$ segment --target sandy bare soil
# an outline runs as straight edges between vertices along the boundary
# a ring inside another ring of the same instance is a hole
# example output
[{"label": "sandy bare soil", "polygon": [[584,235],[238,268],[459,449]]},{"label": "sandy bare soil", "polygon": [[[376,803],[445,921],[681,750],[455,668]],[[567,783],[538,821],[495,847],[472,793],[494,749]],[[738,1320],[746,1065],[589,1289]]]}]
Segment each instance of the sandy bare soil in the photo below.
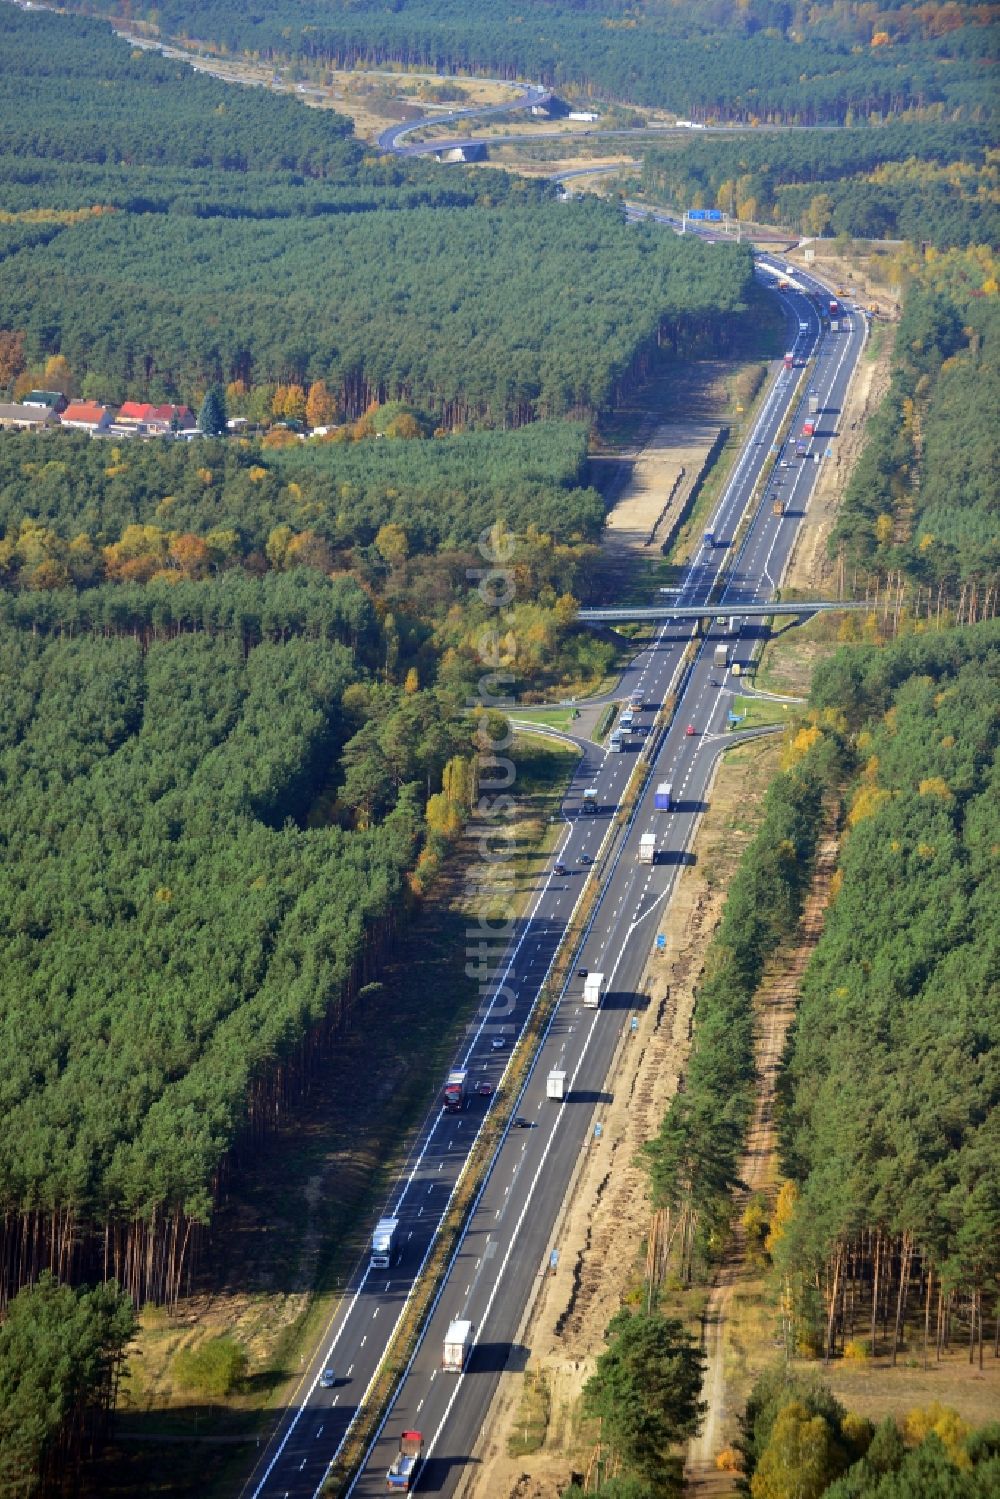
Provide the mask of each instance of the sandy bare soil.
[{"label": "sandy bare soil", "polygon": [[606,521],[604,544],[609,556],[622,555],[622,561],[630,560],[634,553],[648,551],[671,527],[687,499],[693,484],[719,431],[719,425],[701,421],[668,421],[658,426],[636,460],[629,480]]},{"label": "sandy bare soil", "polygon": [[574,1471],[585,1472],[590,1453],[586,1433],[580,1432],[573,1408],[604,1344],[604,1330],[636,1276],[650,1216],[644,1174],[634,1161],[640,1145],[655,1133],[677,1083],[690,1043],[694,990],[709,939],[721,913],[725,889],[750,833],[754,806],[776,765],[778,746],[769,743],[737,749],[721,766],[694,846],[695,864],[685,870],[661,927],[667,937],[666,957],[650,952],[642,988],[648,996],[636,1038],[629,1040],[626,1017],[617,1059],[605,1089],[612,1097],[599,1113],[604,1132],[583,1157],[553,1240],[561,1249],[558,1273],[539,1282],[537,1295],[519,1339],[530,1349],[529,1368],[546,1375],[552,1408],[541,1450],[526,1456],[508,1457],[508,1439],[516,1432],[524,1375],[505,1373],[478,1464],[471,1465],[463,1493],[466,1499],[556,1499]]},{"label": "sandy bare soil", "polygon": [[787,1031],[794,1017],[802,976],[821,933],[837,852],[837,842],[831,830],[820,844],[812,885],[803,910],[796,943],[780,953],[764,980],[756,1000],[756,1064],[759,1081],[755,1110],[739,1175],[748,1188],[735,1201],[736,1224],[732,1244],[713,1286],[704,1317],[704,1346],[707,1363],[703,1395],[709,1405],[702,1431],[690,1446],[685,1474],[689,1493],[700,1498],[734,1492],[736,1473],[718,1471],[715,1460],[724,1445],[728,1445],[735,1433],[735,1418],[748,1393],[745,1379],[732,1380],[730,1347],[733,1337],[730,1307],[749,1277],[755,1280],[759,1268],[748,1264],[746,1233],[738,1218],[753,1194],[761,1195],[771,1211],[777,1187],[775,1100],[777,1077]]},{"label": "sandy bare soil", "polygon": [[893,338],[889,329],[881,327],[878,334],[880,348],[873,359],[863,354],[837,422],[838,437],[834,443],[834,458],[823,465],[804,520],[800,526],[784,581],[784,586],[805,589],[833,589],[836,597],[839,584],[837,561],[828,555],[827,544],[838,514],[842,497],[859,458],[865,439],[867,422],[878,407],[889,387]]}]

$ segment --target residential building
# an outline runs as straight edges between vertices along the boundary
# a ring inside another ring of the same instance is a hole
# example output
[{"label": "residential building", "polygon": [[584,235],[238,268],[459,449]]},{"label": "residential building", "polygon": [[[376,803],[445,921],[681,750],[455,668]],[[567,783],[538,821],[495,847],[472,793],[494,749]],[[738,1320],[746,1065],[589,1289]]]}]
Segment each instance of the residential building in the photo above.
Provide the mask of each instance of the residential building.
[{"label": "residential building", "polygon": [[31,390],[22,399],[22,405],[50,409],[58,413],[63,412],[68,404],[67,398],[61,391]]},{"label": "residential building", "polygon": [[60,425],[60,416],[51,407],[24,403],[0,403],[0,429],[11,430],[42,430]]},{"label": "residential building", "polygon": [[62,414],[61,419],[63,425],[75,429],[87,431],[92,434],[105,431],[112,422],[112,409],[94,401],[76,401],[70,403]]},{"label": "residential building", "polygon": [[134,401],[126,401],[119,410],[116,420],[117,424],[131,428],[140,435],[153,436],[169,434],[190,426],[194,423],[194,414],[186,405],[158,404]]}]

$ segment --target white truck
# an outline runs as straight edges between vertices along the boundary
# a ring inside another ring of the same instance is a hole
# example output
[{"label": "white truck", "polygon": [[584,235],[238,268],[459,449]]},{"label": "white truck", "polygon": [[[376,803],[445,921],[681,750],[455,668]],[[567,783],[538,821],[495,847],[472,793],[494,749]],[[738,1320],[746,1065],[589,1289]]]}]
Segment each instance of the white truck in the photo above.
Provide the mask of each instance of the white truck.
[{"label": "white truck", "polygon": [[547,1098],[562,1101],[565,1097],[565,1089],[567,1073],[563,1070],[553,1069],[547,1074],[546,1091]]},{"label": "white truck", "polygon": [[595,814],[597,810],[598,794],[598,788],[594,787],[590,787],[583,790],[582,803],[582,810],[584,813]]},{"label": "white truck", "polygon": [[601,973],[589,973],[585,979],[584,985],[583,1006],[589,1008],[599,1008],[601,1001],[605,974]]},{"label": "white truck", "polygon": [[720,643],[715,646],[713,654],[713,668],[725,670],[728,664],[729,654],[727,646]]},{"label": "white truck", "polygon": [[373,1232],[370,1260],[370,1268],[375,1269],[385,1269],[392,1265],[395,1254],[395,1237],[398,1226],[398,1220],[394,1218],[384,1218],[379,1220]]},{"label": "white truck", "polygon": [[656,860],[656,834],[651,832],[642,834],[640,838],[638,860],[642,864],[654,864]]},{"label": "white truck", "polygon": [[634,713],[630,706],[624,710],[621,714],[619,722],[620,727],[624,733],[632,729],[634,722]]},{"label": "white truck", "polygon": [[459,1373],[463,1371],[471,1349],[473,1334],[473,1324],[470,1320],[456,1319],[451,1322],[444,1340],[441,1367],[446,1372]]}]

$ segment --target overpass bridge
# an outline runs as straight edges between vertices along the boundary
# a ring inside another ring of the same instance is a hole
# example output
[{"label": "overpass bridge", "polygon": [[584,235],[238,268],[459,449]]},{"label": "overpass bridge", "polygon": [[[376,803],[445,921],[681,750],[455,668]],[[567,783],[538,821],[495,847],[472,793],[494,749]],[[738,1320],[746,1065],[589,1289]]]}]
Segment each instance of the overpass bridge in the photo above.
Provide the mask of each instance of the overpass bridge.
[{"label": "overpass bridge", "polygon": [[808,615],[818,612],[871,610],[872,604],[868,601],[802,600],[804,601],[751,603],[735,602],[721,602],[684,605],[666,602],[652,606],[583,608],[578,611],[577,621],[584,624],[610,624],[630,622],[694,619],[717,616],[763,619],[775,615]]}]

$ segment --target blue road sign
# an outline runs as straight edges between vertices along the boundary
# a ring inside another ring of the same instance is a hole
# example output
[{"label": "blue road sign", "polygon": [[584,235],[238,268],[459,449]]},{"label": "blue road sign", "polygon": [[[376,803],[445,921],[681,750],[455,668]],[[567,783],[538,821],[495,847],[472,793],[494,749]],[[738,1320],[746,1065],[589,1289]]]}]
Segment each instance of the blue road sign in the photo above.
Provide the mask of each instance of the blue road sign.
[{"label": "blue road sign", "polygon": [[603,1127],[601,1123],[596,1123],[594,1127],[594,1135],[595,1139],[600,1139],[603,1132]]},{"label": "blue road sign", "polygon": [[638,1027],[639,1023],[637,1018],[633,1017],[631,1020],[631,1031],[634,1033],[638,1031]]},{"label": "blue road sign", "polygon": [[553,1249],[550,1254],[549,1263],[552,1270],[556,1270],[559,1260],[559,1249]]},{"label": "blue road sign", "polygon": [[666,937],[662,934],[658,934],[656,938],[656,946],[659,950],[663,950],[666,946]]}]

